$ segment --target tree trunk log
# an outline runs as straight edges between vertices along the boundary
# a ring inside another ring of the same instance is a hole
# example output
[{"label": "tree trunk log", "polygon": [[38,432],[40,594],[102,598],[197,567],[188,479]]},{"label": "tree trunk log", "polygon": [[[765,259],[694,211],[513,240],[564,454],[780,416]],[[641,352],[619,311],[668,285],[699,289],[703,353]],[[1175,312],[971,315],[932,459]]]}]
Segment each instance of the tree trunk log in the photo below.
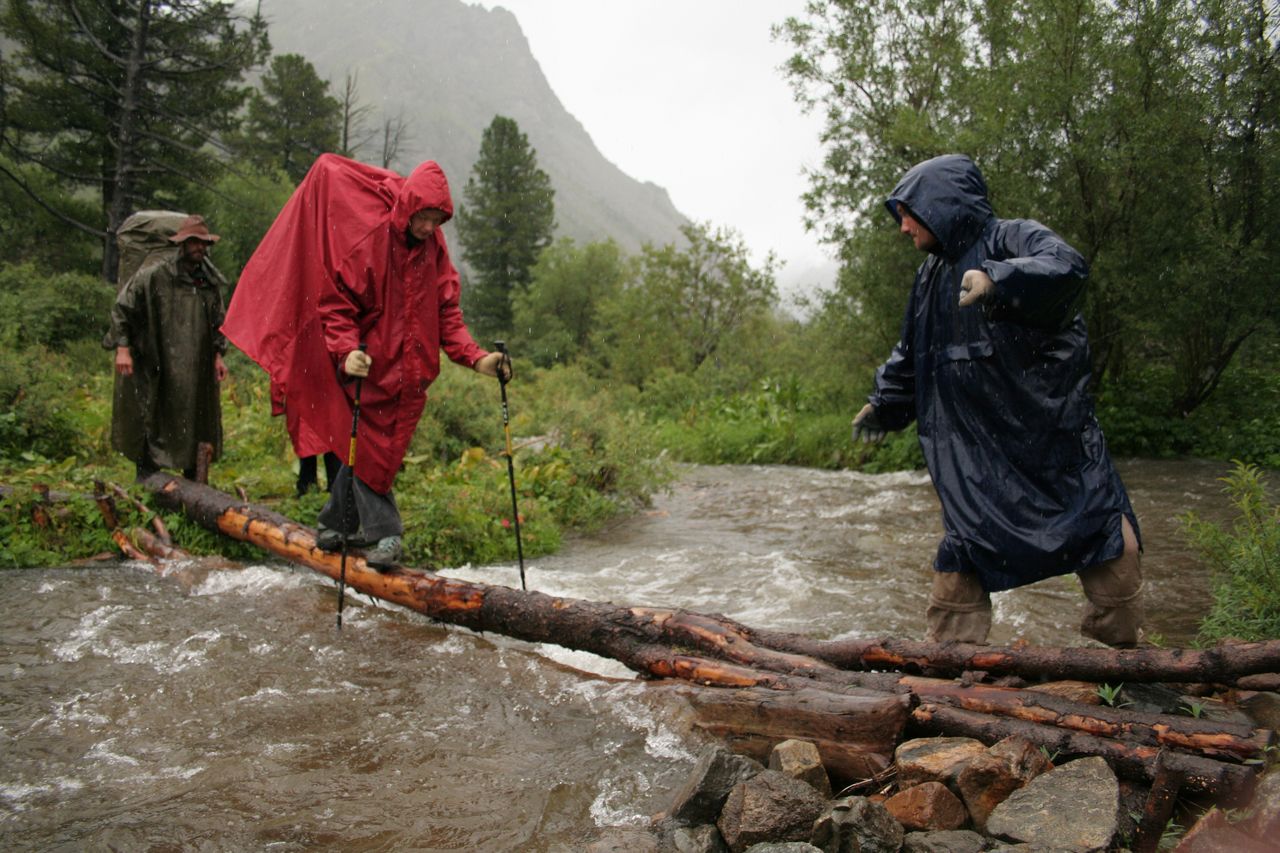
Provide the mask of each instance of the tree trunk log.
[{"label": "tree trunk log", "polygon": [[[1135,745],[1111,739],[1010,718],[999,717],[923,702],[912,713],[912,726],[921,734],[971,737],[991,745],[1009,736],[1019,735],[1046,749],[1057,763],[1061,759],[1085,756],[1102,756],[1119,777],[1149,782],[1156,777],[1159,747]],[[1164,763],[1170,770],[1184,774],[1185,787],[1211,795],[1228,806],[1240,806],[1250,799],[1258,773],[1250,766],[1220,762],[1209,758],[1165,750]]]},{"label": "tree trunk log", "polygon": [[[1220,673],[1204,668],[1216,660],[1228,673],[1257,672],[1278,644],[1223,646],[1209,652],[999,649],[878,640],[873,644],[817,641],[796,635],[756,631],[719,616],[592,602],[452,579],[415,569],[374,570],[357,554],[347,556],[346,583],[354,590],[472,630],[591,652],[620,662],[690,700],[703,726],[756,755],[787,736],[815,741],[838,781],[874,775],[885,767],[909,709],[915,725],[928,733],[976,737],[988,743],[1014,733],[1066,755],[1102,755],[1123,777],[1151,779],[1160,750],[1167,747],[1166,765],[1184,774],[1186,787],[1234,800],[1251,787],[1255,769],[1233,763],[1258,757],[1274,740],[1274,733],[1237,725],[1098,707],[1045,693],[954,682],[897,673],[848,671],[841,664],[863,670],[869,663],[929,669],[932,659],[891,660],[876,653],[850,657],[854,648],[912,647],[939,656],[947,668],[1017,671],[1020,660],[1039,673],[1053,669],[1043,661],[1063,661],[1088,652],[1148,681],[1173,673],[1181,680],[1196,672],[1197,680],[1218,681]],[[143,481],[160,504],[184,511],[201,525],[338,579],[341,557],[316,549],[314,531],[280,515],[196,483],[156,473]]]}]

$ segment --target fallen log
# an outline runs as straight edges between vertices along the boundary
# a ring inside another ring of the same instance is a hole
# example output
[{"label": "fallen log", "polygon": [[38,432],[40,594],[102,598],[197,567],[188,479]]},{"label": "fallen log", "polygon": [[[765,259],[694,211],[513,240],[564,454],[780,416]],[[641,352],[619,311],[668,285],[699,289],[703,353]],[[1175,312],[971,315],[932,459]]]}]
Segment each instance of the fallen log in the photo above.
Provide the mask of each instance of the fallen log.
[{"label": "fallen log", "polygon": [[[1163,751],[1158,747],[1136,746],[1120,741],[1005,717],[998,717],[930,703],[923,703],[911,712],[911,727],[920,735],[967,736],[991,745],[1013,735],[1025,737],[1034,744],[1044,748],[1054,761],[1083,756],[1099,756],[1104,758],[1119,777],[1149,782],[1157,778],[1160,767],[1157,760]],[[1164,750],[1162,762],[1169,770],[1181,774],[1186,788],[1208,794],[1227,806],[1239,806],[1249,801],[1256,783],[1257,771],[1253,766],[1227,763],[1196,755]]]},{"label": "fallen log", "polygon": [[[910,708],[916,725],[935,733],[970,735],[988,742],[997,735],[1023,733],[1035,743],[1069,754],[1092,754],[1105,756],[1123,776],[1151,779],[1159,749],[1169,747],[1171,768],[1184,772],[1188,788],[1233,798],[1246,788],[1255,770],[1234,762],[1251,759],[1274,742],[1274,733],[1184,718],[1103,709],[1051,695],[886,672],[846,671],[836,663],[845,659],[830,650],[847,646],[780,633],[755,631],[719,616],[592,602],[452,579],[415,569],[373,570],[358,553],[348,557],[346,580],[351,589],[472,630],[592,652],[618,661],[649,678],[678,681],[704,719],[703,724],[753,751],[782,732],[778,719],[804,705],[811,726],[821,716],[828,732],[841,732],[840,718],[874,706],[878,726],[891,726],[883,703]],[[160,504],[184,511],[202,525],[338,579],[340,557],[316,549],[314,531],[278,514],[202,485],[157,473],[143,482]],[[820,729],[805,739],[828,741],[825,753],[846,772],[876,772],[884,758],[879,745],[857,759],[841,753]],[[998,656],[1017,650],[983,649]],[[880,740],[898,733],[881,731]],[[717,689],[699,692],[692,685]]]}]

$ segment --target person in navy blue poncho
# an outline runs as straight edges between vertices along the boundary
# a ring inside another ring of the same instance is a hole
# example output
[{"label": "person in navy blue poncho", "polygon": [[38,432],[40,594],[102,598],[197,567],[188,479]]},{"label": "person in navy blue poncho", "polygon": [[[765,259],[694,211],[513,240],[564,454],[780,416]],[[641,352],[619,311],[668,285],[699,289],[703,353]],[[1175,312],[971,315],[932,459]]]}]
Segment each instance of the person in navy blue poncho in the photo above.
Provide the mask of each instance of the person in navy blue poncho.
[{"label": "person in navy blue poncho", "polygon": [[1108,454],[1089,393],[1088,336],[1079,310],[1089,269],[1081,255],[1054,232],[1032,220],[1001,220],[993,214],[982,173],[969,157],[946,154],[910,168],[885,203],[915,247],[929,255],[917,271],[898,344],[875,375],[874,390],[853,422],[853,440],[874,441],[915,421],[924,456],[941,503],[945,535],[938,549],[926,620],[929,640],[985,643],[991,624],[990,594],[1066,573],[1077,572],[1087,600],[1081,633],[1118,648],[1136,644],[1142,618],[1139,526],[1126,492]]}]

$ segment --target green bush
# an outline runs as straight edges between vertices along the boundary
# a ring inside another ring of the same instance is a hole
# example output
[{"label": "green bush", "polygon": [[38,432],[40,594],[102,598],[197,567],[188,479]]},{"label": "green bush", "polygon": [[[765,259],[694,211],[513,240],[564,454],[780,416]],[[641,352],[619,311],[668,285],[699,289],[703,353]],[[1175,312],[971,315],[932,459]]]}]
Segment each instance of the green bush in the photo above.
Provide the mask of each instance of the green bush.
[{"label": "green bush", "polygon": [[1208,645],[1230,637],[1250,641],[1272,640],[1280,636],[1280,505],[1268,498],[1264,474],[1258,467],[1237,462],[1233,471],[1221,480],[1239,516],[1229,529],[1203,520],[1191,512],[1181,519],[1189,539],[1213,571],[1213,604],[1200,626],[1199,640]]},{"label": "green bush", "polygon": [[100,278],[91,275],[75,273],[50,274],[41,272],[32,264],[0,266],[0,343],[15,348],[39,345],[55,350],[62,350],[75,341],[100,341],[109,326],[109,313],[115,297],[115,290]]}]

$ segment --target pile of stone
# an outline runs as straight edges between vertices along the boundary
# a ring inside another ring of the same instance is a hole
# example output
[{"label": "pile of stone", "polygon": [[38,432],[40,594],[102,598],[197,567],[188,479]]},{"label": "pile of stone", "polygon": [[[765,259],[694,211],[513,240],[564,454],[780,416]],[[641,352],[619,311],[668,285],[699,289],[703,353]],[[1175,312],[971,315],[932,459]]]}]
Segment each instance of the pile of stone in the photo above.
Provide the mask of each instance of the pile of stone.
[{"label": "pile of stone", "polygon": [[[645,853],[661,851],[688,853],[975,853],[979,851],[1024,850],[1038,853],[1104,851],[1131,848],[1147,791],[1119,780],[1102,757],[1088,757],[1056,764],[1027,740],[1013,736],[988,747],[974,739],[942,737],[904,741],[894,752],[894,782],[866,796],[835,796],[815,746],[795,739],[775,745],[767,766],[717,745],[703,754],[670,808],[644,828],[608,829],[586,849],[591,853]],[[1250,810],[1229,815],[1213,809],[1180,839],[1179,853],[1228,850],[1239,853],[1280,850],[1280,772],[1263,777]]]}]

